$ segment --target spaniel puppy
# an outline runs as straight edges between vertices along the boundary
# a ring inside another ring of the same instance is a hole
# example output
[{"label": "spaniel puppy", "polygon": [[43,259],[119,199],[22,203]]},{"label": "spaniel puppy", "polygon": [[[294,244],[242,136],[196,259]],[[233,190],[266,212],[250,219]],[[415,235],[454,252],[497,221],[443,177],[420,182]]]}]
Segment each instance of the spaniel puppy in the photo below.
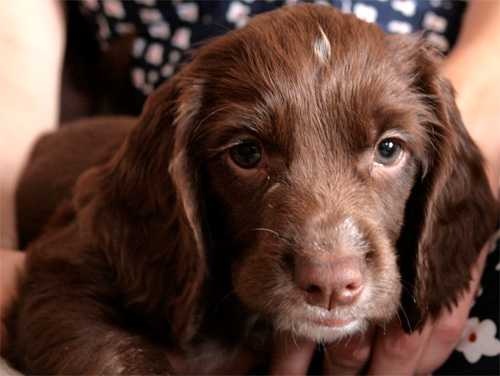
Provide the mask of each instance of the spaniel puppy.
[{"label": "spaniel puppy", "polygon": [[209,372],[230,361],[242,350],[263,354],[273,331],[285,331],[323,343],[363,331],[370,325],[382,325],[398,315],[408,331],[413,330],[455,304],[470,282],[470,268],[495,225],[497,207],[484,174],[481,156],[462,124],[449,83],[439,75],[435,54],[419,39],[386,35],[376,27],[323,6],[301,5],[257,16],[248,26],[214,40],[199,49],[192,61],[148,99],[142,114],[123,143],[108,161],[86,170],[77,181],[72,200],[63,205],[48,231],[30,246],[27,270],[15,319],[12,349],[17,353],[16,364],[29,373],[57,374],[144,374],[173,372],[170,353],[184,358],[191,367],[188,373]]}]

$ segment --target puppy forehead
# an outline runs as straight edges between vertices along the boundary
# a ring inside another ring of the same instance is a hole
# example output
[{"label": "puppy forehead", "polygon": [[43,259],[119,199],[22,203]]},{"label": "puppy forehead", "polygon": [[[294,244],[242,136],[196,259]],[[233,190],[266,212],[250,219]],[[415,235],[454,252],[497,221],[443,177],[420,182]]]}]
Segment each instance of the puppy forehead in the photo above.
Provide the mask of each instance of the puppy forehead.
[{"label": "puppy forehead", "polygon": [[404,127],[415,122],[404,119],[415,110],[411,104],[415,99],[408,90],[408,84],[395,75],[390,63],[383,33],[376,27],[331,11],[319,14],[316,8],[307,7],[299,11],[274,12],[275,17],[259,17],[247,27],[227,38],[222,38],[206,55],[212,58],[202,62],[215,92],[208,94],[213,98],[219,98],[228,109],[227,114],[231,118],[231,126],[237,126],[237,113],[243,119],[242,123],[249,124],[262,136],[289,149],[301,146],[331,149],[331,145],[346,145],[346,150],[359,149],[373,143],[382,130],[395,126]]}]

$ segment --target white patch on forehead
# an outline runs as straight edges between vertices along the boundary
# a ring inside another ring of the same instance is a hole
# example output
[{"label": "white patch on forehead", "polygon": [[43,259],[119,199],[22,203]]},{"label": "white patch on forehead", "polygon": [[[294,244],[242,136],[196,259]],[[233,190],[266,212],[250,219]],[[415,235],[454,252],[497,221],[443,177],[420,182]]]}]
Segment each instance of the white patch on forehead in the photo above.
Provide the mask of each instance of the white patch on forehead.
[{"label": "white patch on forehead", "polygon": [[315,55],[317,56],[322,63],[326,63],[330,60],[331,52],[331,44],[321,26],[318,26],[320,34],[320,35],[314,42],[314,47],[313,47]]}]

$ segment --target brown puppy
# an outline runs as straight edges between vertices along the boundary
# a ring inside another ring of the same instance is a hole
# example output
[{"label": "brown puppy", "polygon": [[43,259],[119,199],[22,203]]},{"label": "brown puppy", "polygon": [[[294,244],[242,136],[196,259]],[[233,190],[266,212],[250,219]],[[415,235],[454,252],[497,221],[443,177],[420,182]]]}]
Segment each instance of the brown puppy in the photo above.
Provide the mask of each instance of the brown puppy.
[{"label": "brown puppy", "polygon": [[494,226],[496,206],[483,171],[480,154],[463,127],[449,83],[439,76],[435,57],[422,41],[386,35],[376,27],[326,7],[306,5],[291,7],[256,17],[248,26],[213,41],[200,49],[191,63],[150,97],[137,124],[111,160],[85,172],[76,184],[74,200],[64,208],[66,216],[31,246],[21,300],[17,312],[13,350],[18,354],[17,365],[31,373],[166,373],[172,371],[166,353],[179,353],[193,367],[186,372],[212,371],[244,348],[261,351],[271,330],[283,330],[319,341],[330,341],[364,330],[369,324],[381,325],[399,313],[407,330],[416,328],[427,318],[435,318],[444,307],[452,307],[470,282],[469,269]]}]

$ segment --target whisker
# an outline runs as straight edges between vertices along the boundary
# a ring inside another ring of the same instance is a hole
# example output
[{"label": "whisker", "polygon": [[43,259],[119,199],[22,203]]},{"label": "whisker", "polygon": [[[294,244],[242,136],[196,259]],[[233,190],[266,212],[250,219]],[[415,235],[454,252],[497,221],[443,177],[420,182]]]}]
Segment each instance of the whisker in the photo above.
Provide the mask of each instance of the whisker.
[{"label": "whisker", "polygon": [[349,335],[347,338],[346,346],[348,346],[350,343],[353,337],[352,335]]},{"label": "whisker", "polygon": [[318,343],[319,347],[323,353],[327,353],[327,347],[325,342],[322,341]]},{"label": "whisker", "polygon": [[254,228],[249,231],[261,231],[268,232],[276,236],[276,237],[280,237],[280,234],[276,231],[268,228],[264,228],[260,227],[261,228]]},{"label": "whisker", "polygon": [[[412,330],[412,326],[411,326],[409,318],[401,302],[401,301],[398,302],[398,306],[399,310],[395,313],[402,327],[403,325],[403,321],[401,316],[399,313],[400,310],[404,317],[404,320],[410,330]],[[379,293],[390,293],[391,291],[390,289],[385,286],[381,285],[375,287],[376,291]],[[385,335],[385,324],[384,322],[384,326],[383,330]],[[408,290],[402,283],[402,287]],[[413,295],[409,292],[410,295],[415,299]]]},{"label": "whisker", "polygon": [[[400,326],[404,326],[403,325],[400,314],[399,315],[399,310],[397,313],[396,311],[396,316],[400,324]],[[402,304],[399,304],[400,308],[402,308],[401,305]]]},{"label": "whisker", "polygon": [[385,335],[386,335],[386,325],[387,323],[385,321],[380,323],[378,322],[374,323],[375,326],[381,330],[382,330],[382,334]]},{"label": "whisker", "polygon": [[409,289],[414,286],[407,286],[405,285],[405,281],[401,280],[401,285],[404,290],[409,294],[413,301],[414,302],[418,301],[417,300],[415,296],[411,290]]},{"label": "whisker", "polygon": [[[405,310],[401,303],[399,303],[399,307],[401,308],[401,312],[402,312],[404,316],[409,329],[411,330],[409,331],[413,331],[413,330],[410,323],[409,319],[406,312],[405,311]],[[398,316],[399,318],[399,313]],[[401,323],[401,320],[400,321]]]},{"label": "whisker", "polygon": [[258,228],[254,228],[249,230],[250,231],[258,231],[267,232],[272,234],[277,238],[284,241],[289,244],[293,246],[293,242],[289,239],[281,235],[276,231],[269,228],[259,227]]}]

